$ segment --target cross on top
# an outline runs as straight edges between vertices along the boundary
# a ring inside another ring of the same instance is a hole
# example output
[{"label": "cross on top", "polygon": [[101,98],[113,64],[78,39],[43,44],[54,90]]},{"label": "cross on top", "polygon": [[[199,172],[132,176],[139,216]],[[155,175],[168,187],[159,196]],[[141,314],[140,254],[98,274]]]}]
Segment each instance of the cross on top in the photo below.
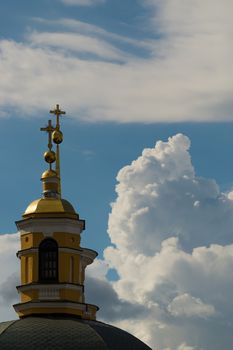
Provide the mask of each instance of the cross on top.
[{"label": "cross on top", "polygon": [[57,104],[55,109],[54,110],[50,110],[50,113],[56,115],[56,129],[59,130],[60,126],[59,121],[59,117],[62,115],[66,114],[66,112],[61,110],[60,109],[59,104]]},{"label": "cross on top", "polygon": [[52,134],[55,129],[54,128],[52,125],[52,121],[50,120],[49,119],[47,127],[41,128],[39,129],[42,131],[44,131],[48,133],[48,147],[51,152],[52,146]]}]

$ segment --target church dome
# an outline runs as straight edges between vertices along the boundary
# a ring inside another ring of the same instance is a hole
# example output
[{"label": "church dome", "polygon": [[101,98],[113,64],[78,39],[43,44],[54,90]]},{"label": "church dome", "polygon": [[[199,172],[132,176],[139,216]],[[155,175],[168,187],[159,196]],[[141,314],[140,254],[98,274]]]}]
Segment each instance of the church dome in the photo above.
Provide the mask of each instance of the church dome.
[{"label": "church dome", "polygon": [[0,349],[5,350],[23,350],[27,349],[38,350],[71,350],[75,349],[90,350],[151,350],[148,346],[132,335],[120,329],[98,321],[83,320],[76,317],[44,315],[35,317],[31,316],[19,320],[0,323]]},{"label": "church dome", "polygon": [[55,216],[59,215],[60,216],[62,215],[67,217],[76,218],[78,217],[78,215],[75,211],[72,205],[67,200],[60,198],[41,198],[34,201],[28,206],[23,215],[24,218],[33,217],[43,217],[47,216],[51,217],[51,213]]}]

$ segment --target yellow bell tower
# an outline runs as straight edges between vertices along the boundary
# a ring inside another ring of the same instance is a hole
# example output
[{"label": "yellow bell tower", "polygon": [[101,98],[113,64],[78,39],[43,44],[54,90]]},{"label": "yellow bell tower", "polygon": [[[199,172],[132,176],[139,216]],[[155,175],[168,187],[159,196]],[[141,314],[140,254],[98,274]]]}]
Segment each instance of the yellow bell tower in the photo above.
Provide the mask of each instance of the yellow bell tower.
[{"label": "yellow bell tower", "polygon": [[[48,134],[48,149],[44,154],[45,161],[49,164],[49,168],[42,175],[41,179],[43,186],[43,197],[32,202],[27,208],[23,216],[22,220],[15,222],[20,233],[21,245],[21,250],[16,253],[21,262],[21,285],[17,287],[19,293],[21,297],[21,302],[14,305],[15,310],[18,314],[20,318],[35,314],[66,314],[75,315],[83,319],[96,320],[97,306],[85,303],[84,290],[85,269],[87,265],[91,264],[97,255],[95,251],[80,247],[80,236],[85,227],[85,221],[81,220],[71,204],[66,200],[61,198],[60,167],[59,145],[63,141],[63,137],[60,127],[60,116],[65,114],[57,105],[55,110],[49,112],[56,116],[56,124],[54,127],[50,119],[46,127],[40,129]],[[54,144],[56,147],[56,153],[52,149]],[[55,169],[52,169],[52,163],[55,163]]]}]

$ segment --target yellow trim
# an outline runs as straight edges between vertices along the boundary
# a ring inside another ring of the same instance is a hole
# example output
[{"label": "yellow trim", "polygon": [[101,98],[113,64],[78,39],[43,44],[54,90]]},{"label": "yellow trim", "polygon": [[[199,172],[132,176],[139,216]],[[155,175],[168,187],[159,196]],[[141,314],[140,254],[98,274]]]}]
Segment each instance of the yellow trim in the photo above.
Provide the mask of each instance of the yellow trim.
[{"label": "yellow trim", "polygon": [[[61,300],[65,300],[73,302],[83,303],[83,294],[81,291],[64,288],[59,291],[59,296]],[[34,288],[23,291],[20,291],[21,295],[21,301],[22,303],[40,299],[39,296],[40,289],[32,289]],[[43,302],[43,298],[41,301]]]},{"label": "yellow trim", "polygon": [[33,314],[49,314],[60,313],[71,314],[79,316],[84,319],[96,320],[96,313],[99,308],[95,305],[91,304],[79,303],[71,303],[64,301],[57,302],[53,305],[48,301],[42,301],[40,305],[40,303],[36,303],[32,302],[27,302],[13,305],[17,314],[21,317],[27,316]]},{"label": "yellow trim", "polygon": [[21,257],[21,284],[26,284],[36,282],[38,281],[38,261],[37,254],[35,253],[31,253],[30,255],[26,255]]},{"label": "yellow trim", "polygon": [[83,301],[83,293],[81,292],[69,289],[61,289],[60,292],[60,298],[63,300],[68,300],[74,302],[78,302],[82,303]]},{"label": "yellow trim", "polygon": [[24,292],[21,291],[21,301],[22,303],[27,302],[34,300],[38,300],[39,295],[39,291],[34,289],[29,290]]},{"label": "yellow trim", "polygon": [[79,310],[68,308],[51,308],[47,307],[49,308],[32,308],[25,310],[18,311],[17,313],[19,317],[23,317],[28,316],[34,314],[70,314],[72,315],[79,316],[84,319],[93,320],[97,319],[96,318],[96,316],[93,312],[93,310],[91,310],[90,315],[86,315],[86,313],[81,310]]},{"label": "yellow trim", "polygon": [[[65,247],[69,248],[78,249],[80,248],[80,235],[76,234],[73,234],[65,232],[54,232],[52,236],[56,241],[60,247]],[[34,232],[32,233],[28,233],[21,235],[21,250],[24,250],[32,248],[38,248],[41,242],[46,238],[43,233],[39,232]]]},{"label": "yellow trim", "polygon": [[[79,272],[80,257],[79,255],[75,255],[68,253],[64,252],[60,252],[59,257],[59,282],[62,283],[71,283],[82,284],[80,280],[79,279]],[[76,272],[74,275],[74,279],[72,282],[70,279],[70,257],[73,256],[74,258],[74,269]]]}]

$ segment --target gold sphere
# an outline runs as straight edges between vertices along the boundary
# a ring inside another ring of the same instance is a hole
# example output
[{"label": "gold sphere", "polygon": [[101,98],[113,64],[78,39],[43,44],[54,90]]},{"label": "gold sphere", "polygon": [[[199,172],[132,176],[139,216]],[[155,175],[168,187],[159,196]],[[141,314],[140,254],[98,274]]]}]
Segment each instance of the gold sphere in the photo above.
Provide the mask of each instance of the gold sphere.
[{"label": "gold sphere", "polygon": [[53,130],[52,137],[53,141],[55,144],[59,144],[62,143],[63,139],[63,135],[61,131],[59,130],[55,130],[54,132]]},{"label": "gold sphere", "polygon": [[44,158],[47,163],[51,163],[55,162],[56,159],[56,155],[54,151],[46,151],[44,154]]}]

